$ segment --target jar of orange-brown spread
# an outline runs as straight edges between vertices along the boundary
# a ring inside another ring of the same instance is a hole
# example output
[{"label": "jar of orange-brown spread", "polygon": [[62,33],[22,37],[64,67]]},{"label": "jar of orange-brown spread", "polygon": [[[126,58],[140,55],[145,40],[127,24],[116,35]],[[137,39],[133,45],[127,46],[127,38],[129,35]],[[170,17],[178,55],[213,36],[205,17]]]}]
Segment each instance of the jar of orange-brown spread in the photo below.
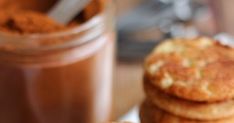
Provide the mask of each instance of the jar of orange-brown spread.
[{"label": "jar of orange-brown spread", "polygon": [[58,0],[0,0],[0,92],[0,123],[103,123],[108,121],[110,117],[112,73],[115,35],[112,24],[111,9],[111,1],[107,0],[94,0],[67,25],[63,25],[48,17],[46,13]]}]

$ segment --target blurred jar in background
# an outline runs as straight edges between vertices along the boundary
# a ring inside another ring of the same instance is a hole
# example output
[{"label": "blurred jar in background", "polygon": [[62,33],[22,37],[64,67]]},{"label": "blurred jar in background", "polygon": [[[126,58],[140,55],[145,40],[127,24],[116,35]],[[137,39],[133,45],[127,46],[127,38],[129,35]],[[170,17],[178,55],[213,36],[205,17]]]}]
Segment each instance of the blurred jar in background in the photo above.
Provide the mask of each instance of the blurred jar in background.
[{"label": "blurred jar in background", "polygon": [[111,1],[108,0],[107,6],[105,10],[78,27],[59,33],[33,35],[15,35],[1,34],[0,39],[0,123],[85,123],[104,123],[109,120],[111,111],[112,87],[112,71],[114,54],[115,32],[113,28],[111,8]]},{"label": "blurred jar in background", "polygon": [[218,27],[218,31],[221,32],[226,32],[232,35],[234,35],[234,15],[232,13],[234,10],[234,6],[233,8],[234,2],[233,0],[209,0],[210,5],[213,12],[213,16],[215,17],[216,23]]}]

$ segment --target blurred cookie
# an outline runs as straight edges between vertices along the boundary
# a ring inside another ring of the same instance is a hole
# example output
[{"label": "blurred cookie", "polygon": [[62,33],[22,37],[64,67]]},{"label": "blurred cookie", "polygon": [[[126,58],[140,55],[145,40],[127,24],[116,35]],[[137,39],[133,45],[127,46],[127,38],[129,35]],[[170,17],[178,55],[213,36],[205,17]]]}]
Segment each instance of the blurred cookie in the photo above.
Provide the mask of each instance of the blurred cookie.
[{"label": "blurred cookie", "polygon": [[195,38],[193,39],[175,39],[166,41],[158,46],[149,56],[146,60],[145,65],[146,75],[151,81],[153,85],[161,90],[166,93],[182,98],[189,100],[201,102],[212,102],[225,100],[234,98],[234,48],[228,47],[221,44],[211,39],[207,38]]},{"label": "blurred cookie", "polygon": [[209,103],[199,102],[195,102],[182,99],[172,96],[171,96],[160,91],[151,84],[148,82],[144,82],[144,86],[145,90],[148,100],[149,100],[155,104],[158,107],[166,111],[179,116],[191,119],[202,120],[215,120],[229,117],[233,116],[234,118],[234,100],[228,100],[217,102]]},{"label": "blurred cookie", "polygon": [[208,121],[196,120],[192,120],[180,117],[177,116],[166,112],[156,107],[152,104],[149,102],[147,101],[143,103],[140,109],[140,115],[141,123],[233,123],[234,121],[234,117],[232,117],[220,120],[212,120]]}]

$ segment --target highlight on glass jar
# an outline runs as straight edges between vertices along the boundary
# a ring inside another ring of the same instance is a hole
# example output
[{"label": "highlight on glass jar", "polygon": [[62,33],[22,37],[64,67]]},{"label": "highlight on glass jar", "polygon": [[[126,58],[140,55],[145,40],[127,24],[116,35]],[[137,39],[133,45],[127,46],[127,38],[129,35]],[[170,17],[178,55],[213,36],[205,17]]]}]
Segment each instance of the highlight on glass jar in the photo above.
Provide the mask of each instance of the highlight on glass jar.
[{"label": "highlight on glass jar", "polygon": [[113,24],[112,9],[112,2],[108,0],[93,0],[89,2],[83,10],[79,13],[67,24],[62,24],[47,16],[47,13],[58,0],[51,0],[44,1],[36,0],[14,0],[10,1],[6,0],[1,0],[0,5],[5,9],[0,11],[0,103],[0,123],[73,123],[77,122],[84,123],[101,123],[108,122],[111,117],[112,93],[112,81],[115,39],[115,32]]}]

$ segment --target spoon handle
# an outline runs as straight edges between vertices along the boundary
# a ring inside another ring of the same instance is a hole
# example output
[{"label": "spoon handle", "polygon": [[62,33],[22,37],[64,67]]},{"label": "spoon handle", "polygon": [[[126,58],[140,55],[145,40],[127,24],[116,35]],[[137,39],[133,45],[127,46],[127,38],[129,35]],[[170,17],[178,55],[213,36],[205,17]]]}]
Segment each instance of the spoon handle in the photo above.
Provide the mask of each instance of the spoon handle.
[{"label": "spoon handle", "polygon": [[58,22],[65,25],[71,21],[74,17],[84,9],[91,0],[59,0],[59,2],[49,11],[48,15],[52,18],[56,20]]}]

